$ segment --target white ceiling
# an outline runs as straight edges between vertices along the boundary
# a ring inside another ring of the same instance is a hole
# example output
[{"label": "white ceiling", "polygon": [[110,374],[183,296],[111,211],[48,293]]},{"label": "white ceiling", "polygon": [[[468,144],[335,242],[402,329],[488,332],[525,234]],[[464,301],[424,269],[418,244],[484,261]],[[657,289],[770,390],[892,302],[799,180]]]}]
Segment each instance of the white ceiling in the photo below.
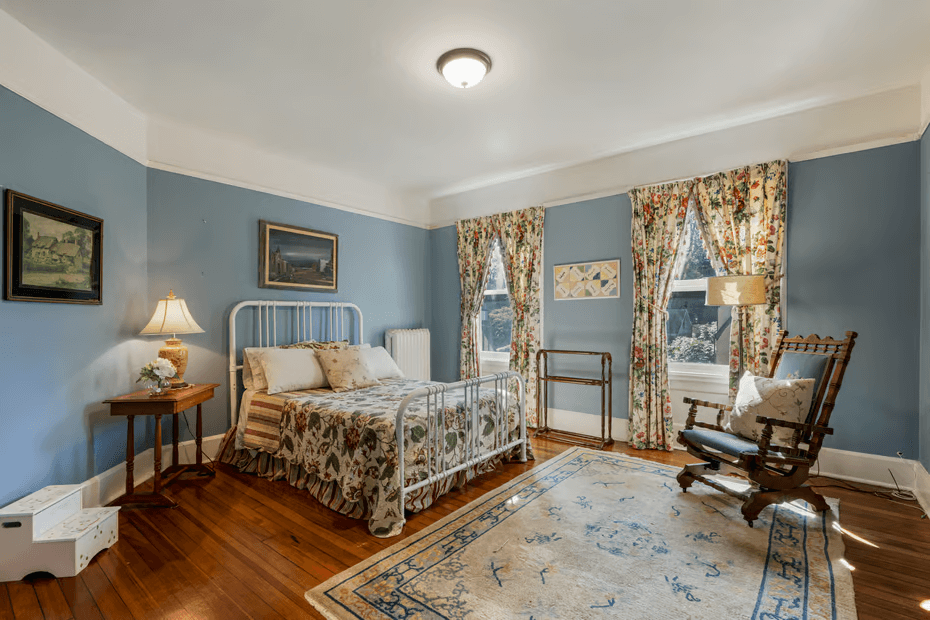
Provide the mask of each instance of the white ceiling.
[{"label": "white ceiling", "polygon": [[[96,0],[68,1],[0,0],[1,8],[150,118],[226,136],[244,145],[365,179],[401,193],[433,198],[702,133],[827,104],[918,82],[930,59],[930,2],[919,0],[745,0],[741,1],[653,0],[368,0]],[[464,46],[480,48],[491,56],[494,68],[482,84],[465,91],[449,87],[435,69],[436,58],[445,50]]]}]

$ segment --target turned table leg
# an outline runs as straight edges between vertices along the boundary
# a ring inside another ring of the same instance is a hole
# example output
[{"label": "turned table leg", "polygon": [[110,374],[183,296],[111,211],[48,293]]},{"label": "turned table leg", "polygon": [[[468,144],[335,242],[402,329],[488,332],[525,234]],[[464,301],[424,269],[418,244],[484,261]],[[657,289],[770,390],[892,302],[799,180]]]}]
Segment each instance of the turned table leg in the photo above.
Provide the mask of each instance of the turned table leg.
[{"label": "turned table leg", "polygon": [[154,493],[160,493],[161,489],[161,472],[162,438],[161,415],[155,413],[155,432],[154,467]]},{"label": "turned table leg", "polygon": [[196,463],[198,466],[202,465],[202,405],[197,403],[196,426],[196,437],[195,441],[196,445]]},{"label": "turned table leg", "polygon": [[133,474],[134,466],[134,415],[127,415],[127,432],[126,465],[126,494],[131,495],[134,490],[134,478]]},{"label": "turned table leg", "polygon": [[172,466],[176,468],[179,464],[179,414],[174,414],[173,418],[172,441],[173,446],[172,451]]}]

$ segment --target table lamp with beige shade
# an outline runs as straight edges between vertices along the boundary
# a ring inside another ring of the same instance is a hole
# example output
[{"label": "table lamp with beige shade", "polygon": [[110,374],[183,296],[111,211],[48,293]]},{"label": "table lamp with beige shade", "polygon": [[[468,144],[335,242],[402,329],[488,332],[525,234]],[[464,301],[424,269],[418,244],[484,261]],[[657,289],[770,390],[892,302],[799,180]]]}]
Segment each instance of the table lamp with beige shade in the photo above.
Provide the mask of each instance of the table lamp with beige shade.
[{"label": "table lamp with beige shade", "polygon": [[[730,275],[707,278],[707,284],[705,306],[737,306],[740,317],[738,329],[742,330],[744,310],[744,306],[766,304],[765,279],[764,275]],[[738,336],[739,348],[739,375],[742,376],[744,368],[743,357],[743,343],[742,332]]]},{"label": "table lamp with beige shade", "polygon": [[178,378],[173,381],[174,387],[183,387],[187,385],[183,379],[188,361],[188,349],[176,335],[181,334],[204,333],[204,331],[196,322],[191,315],[184,300],[176,297],[171,289],[167,298],[159,300],[152,318],[139,335],[160,335],[171,334],[171,338],[165,339],[165,346],[159,350],[158,357],[170,360],[178,372]]}]

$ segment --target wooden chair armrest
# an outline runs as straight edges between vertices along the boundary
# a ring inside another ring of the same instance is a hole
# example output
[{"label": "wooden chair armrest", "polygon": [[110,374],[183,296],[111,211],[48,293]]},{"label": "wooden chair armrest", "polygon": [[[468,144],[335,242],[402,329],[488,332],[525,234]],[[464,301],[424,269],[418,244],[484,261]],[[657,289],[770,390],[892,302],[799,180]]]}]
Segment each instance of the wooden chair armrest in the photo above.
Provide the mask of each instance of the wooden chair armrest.
[{"label": "wooden chair armrest", "polygon": [[[796,443],[800,441],[802,437],[806,437],[815,434],[824,435],[829,434],[833,434],[833,430],[828,427],[791,422],[775,418],[771,418],[763,416],[756,416],[756,422],[765,425],[762,431],[761,436],[758,442],[758,453],[761,459],[765,459],[769,451],[773,450],[777,451],[780,446],[772,446],[771,442],[773,434],[773,426],[794,429],[794,439]],[[793,452],[803,452],[806,456],[807,452],[796,448],[788,448]]]},{"label": "wooden chair armrest", "polygon": [[[733,410],[730,405],[715,403],[684,397],[683,402],[691,405],[689,409],[688,416],[685,427],[686,431],[697,426],[719,431],[724,431],[722,424],[724,412]],[[699,406],[717,409],[716,424],[712,425],[696,422],[697,410],[698,405]]]},{"label": "wooden chair armrest", "polygon": [[775,418],[771,418],[757,415],[756,422],[760,424],[783,427],[801,431],[806,434],[811,434],[816,433],[826,435],[832,435],[834,432],[832,428],[801,423],[787,421]]},{"label": "wooden chair armrest", "polygon": [[732,410],[732,406],[730,405],[709,402],[690,398],[691,397],[684,397],[682,401],[686,404],[689,404],[706,407],[719,410],[730,411]]}]

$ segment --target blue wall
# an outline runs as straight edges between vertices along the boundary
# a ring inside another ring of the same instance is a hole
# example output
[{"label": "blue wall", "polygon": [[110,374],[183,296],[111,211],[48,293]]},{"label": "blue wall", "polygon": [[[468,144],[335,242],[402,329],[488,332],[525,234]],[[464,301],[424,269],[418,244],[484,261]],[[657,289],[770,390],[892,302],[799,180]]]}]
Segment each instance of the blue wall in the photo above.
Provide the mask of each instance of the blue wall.
[{"label": "blue wall", "polygon": [[431,379],[438,381],[453,382],[460,380],[460,356],[459,352],[461,327],[460,312],[460,283],[457,258],[457,243],[456,228],[454,225],[430,231],[430,318],[429,325],[431,332]]},{"label": "blue wall", "polygon": [[859,334],[831,422],[836,434],[825,443],[827,447],[892,456],[901,449],[907,458],[918,457],[918,373],[920,216],[917,142],[790,164],[788,181],[787,272],[787,328],[791,333],[841,337],[847,329]]},{"label": "blue wall", "polygon": [[[205,405],[204,435],[223,433],[229,425],[227,351],[229,310],[244,299],[279,299],[315,301],[350,301],[358,304],[364,313],[365,341],[377,346],[383,344],[383,332],[389,328],[427,327],[429,317],[429,230],[168,172],[150,169],[148,173],[148,290],[152,303],[168,294],[169,287],[186,300],[191,313],[206,333],[183,336],[191,356],[186,377],[193,381],[221,383],[216,399]],[[258,243],[260,219],[324,231],[339,235],[338,292],[314,294],[258,288]],[[161,343],[155,339],[149,346],[153,358]],[[138,318],[140,330],[147,317]]]},{"label": "blue wall", "polygon": [[919,431],[920,461],[930,471],[930,131],[925,130],[920,142],[920,216],[921,220],[920,269],[920,358],[918,383],[920,387],[919,400]]},{"label": "blue wall", "polygon": [[[615,417],[627,417],[628,365],[632,316],[632,279],[629,238],[631,211],[629,198],[625,194],[546,209],[544,233],[544,346],[548,348],[609,351],[613,358],[614,399],[613,410]],[[453,381],[459,379],[460,307],[460,287],[458,274],[455,225],[431,231],[430,236],[432,370],[435,380]],[[553,266],[569,262],[583,262],[621,258],[621,297],[617,299],[555,302],[553,296]],[[596,388],[559,384],[550,390],[550,407],[600,414],[600,391]],[[600,376],[599,359],[553,356],[550,371]]]},{"label": "blue wall", "polygon": [[[216,399],[206,408],[205,433],[224,432],[229,414],[226,392],[226,321],[230,307],[243,298],[353,300],[366,314],[365,340],[380,345],[385,328],[429,326],[433,333],[433,377],[441,381],[458,379],[459,293],[454,226],[430,231],[144,167],[0,86],[0,185],[105,219],[103,306],[0,302],[3,348],[0,357],[0,405],[6,446],[0,458],[0,506],[47,484],[80,482],[123,462],[125,456],[124,421],[111,419],[101,400],[133,389],[139,366],[155,356],[160,341],[136,336],[158,299],[173,287],[207,332],[183,337],[192,354],[187,378],[224,384]],[[889,455],[900,449],[930,466],[930,390],[922,380],[930,367],[930,140],[926,133],[920,142],[791,164],[789,174],[787,326],[792,332],[839,336],[849,328],[861,336],[839,400],[830,447]],[[632,304],[629,238],[631,208],[626,194],[547,209],[545,231],[545,347],[608,350],[614,355],[615,416],[626,417],[627,370]],[[340,235],[340,291],[329,296],[257,288],[258,219],[285,222]],[[551,272],[554,264],[620,257],[621,299],[554,303]],[[553,393],[552,407],[597,412],[596,390],[560,386]],[[149,448],[151,425],[137,426],[136,450]]]},{"label": "blue wall", "polygon": [[[90,306],[0,301],[3,346],[0,358],[0,402],[5,444],[0,463],[0,506],[46,485],[81,482],[125,460],[125,420],[111,418],[102,400],[134,389],[139,367],[156,356],[161,341],[137,336],[159,299],[171,288],[185,299],[205,333],[185,336],[191,359],[187,377],[195,381],[222,383],[216,398],[206,406],[204,432],[208,435],[224,432],[228,425],[226,354],[228,312],[236,302],[251,298],[355,301],[365,311],[365,341],[380,345],[387,327],[425,327],[430,321],[430,236],[427,230],[252,191],[146,168],[0,86],[0,188],[17,190],[104,219],[103,306]],[[339,292],[335,294],[306,294],[257,288],[258,219],[283,222],[339,234]],[[152,424],[136,424],[136,451],[151,448]]]},{"label": "blue wall", "polygon": [[[0,507],[47,484],[79,483],[118,464],[125,459],[125,420],[112,418],[101,401],[129,390],[148,354],[136,336],[149,311],[146,280],[146,168],[8,90],[0,86],[0,185],[104,219],[102,306],[0,301],[0,324],[2,328],[2,352],[0,356],[0,410],[4,448],[0,452]],[[136,447],[144,450],[146,429],[139,424]]]},{"label": "blue wall", "polygon": [[[792,333],[840,337],[849,329],[860,333],[832,421],[837,433],[827,440],[826,447],[892,456],[901,449],[907,458],[917,458],[919,421],[918,408],[919,360],[920,305],[928,306],[926,284],[923,301],[919,301],[920,276],[917,262],[921,249],[930,254],[930,230],[926,229],[921,243],[920,181],[918,177],[919,148],[929,150],[926,135],[922,141],[790,164],[787,234],[787,329]],[[627,418],[628,366],[632,312],[632,278],[630,252],[630,201],[626,194],[546,209],[545,256],[544,346],[551,348],[610,351],[614,359],[614,416]],[[555,264],[621,257],[621,299],[613,301],[553,301],[552,268]],[[550,395],[550,407],[593,413],[599,413],[598,390],[558,384]],[[447,353],[457,356],[458,322],[432,317],[433,340],[451,343]],[[456,256],[454,228],[450,234],[436,234],[431,255]],[[434,280],[433,303],[437,310],[437,299],[458,299],[457,283]],[[924,460],[930,450],[930,407],[923,406]],[[924,355],[930,358],[930,320],[924,318]],[[433,368],[453,367],[448,358],[434,359]],[[924,193],[924,217],[930,220],[930,205]],[[923,162],[924,184],[927,180],[928,155]],[[583,367],[561,366],[572,372]]]},{"label": "blue wall", "polygon": [[[621,418],[628,418],[629,362],[633,307],[631,245],[631,204],[628,196],[624,194],[594,200],[553,207],[546,209],[544,260],[544,347],[552,349],[610,352],[613,363],[613,416]],[[553,267],[560,264],[585,262],[620,258],[620,298],[554,301]],[[601,393],[597,387],[562,384],[551,384],[549,392],[549,407],[600,415]],[[600,378],[600,358],[554,355],[550,357],[549,373]]]}]

